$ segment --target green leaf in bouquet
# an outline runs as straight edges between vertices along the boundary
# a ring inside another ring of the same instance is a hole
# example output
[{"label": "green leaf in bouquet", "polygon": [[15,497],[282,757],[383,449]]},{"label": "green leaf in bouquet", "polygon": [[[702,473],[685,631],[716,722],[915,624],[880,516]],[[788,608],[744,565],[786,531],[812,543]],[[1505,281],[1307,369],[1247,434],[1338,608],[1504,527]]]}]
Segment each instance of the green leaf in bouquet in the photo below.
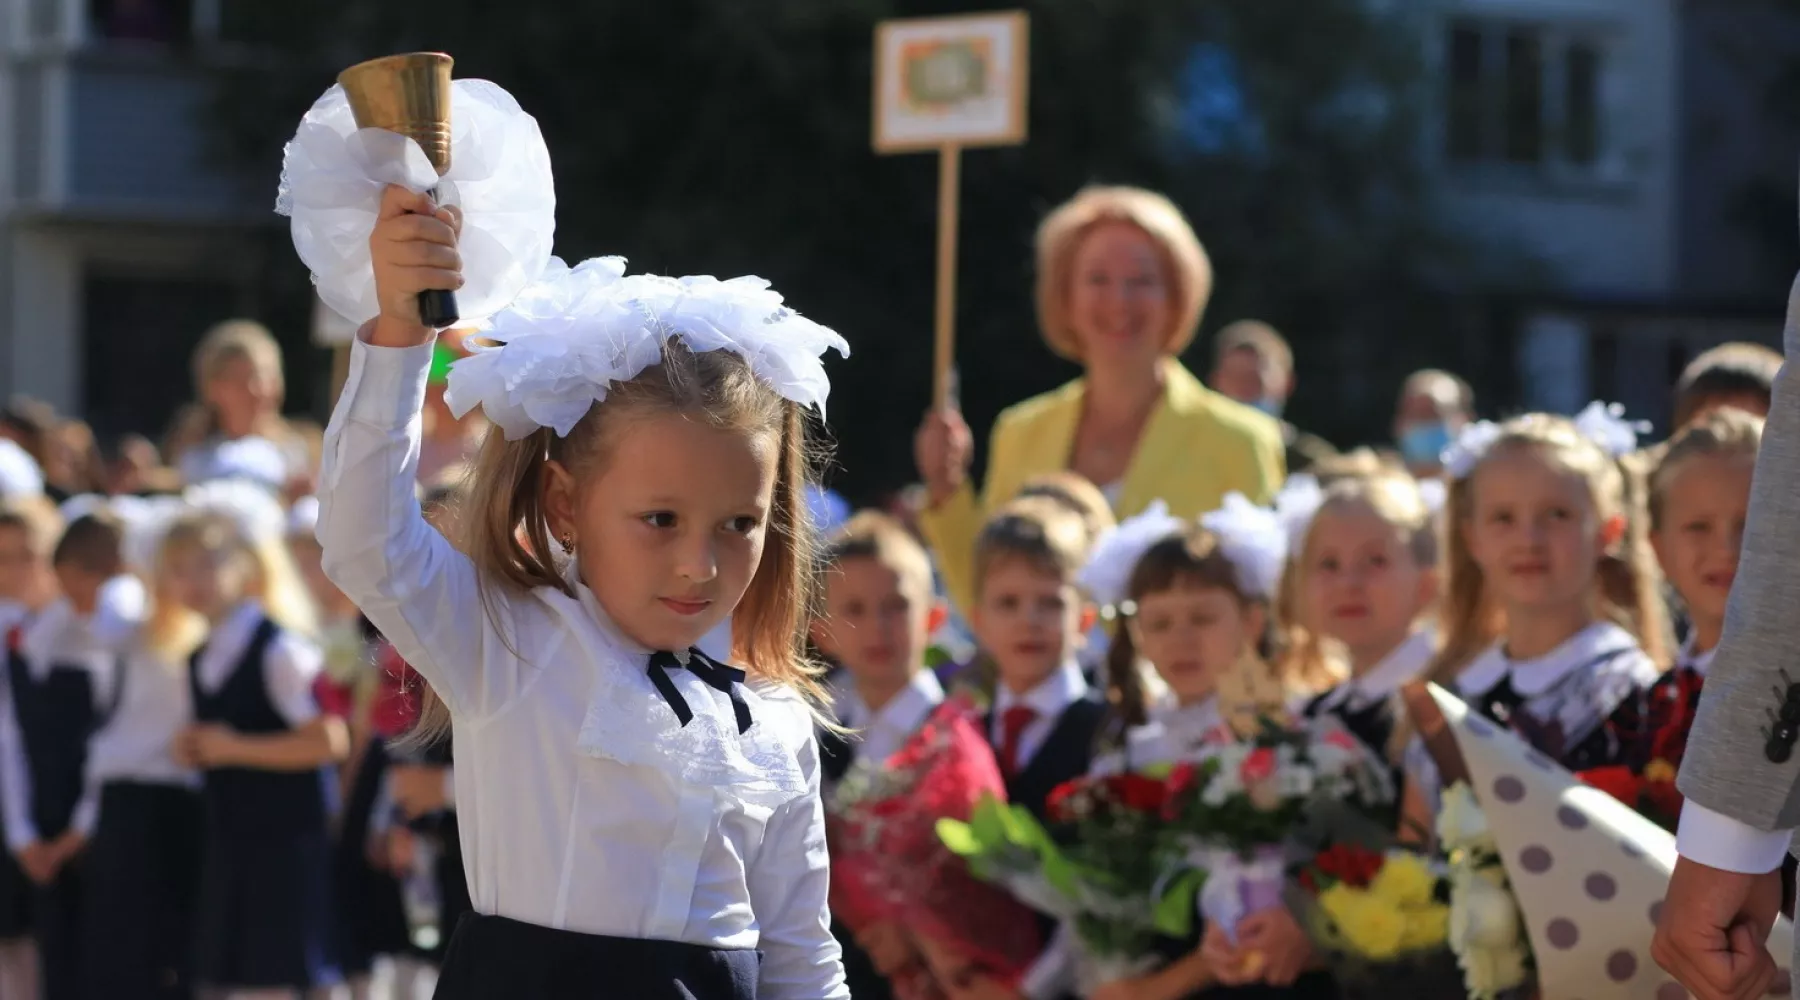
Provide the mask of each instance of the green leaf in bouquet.
[{"label": "green leaf in bouquet", "polygon": [[1072,898],[1079,898],[1081,876],[1077,867],[1054,845],[1046,841],[1039,853],[1044,878],[1052,887],[1065,896]]},{"label": "green leaf in bouquet", "polygon": [[953,853],[964,858],[977,858],[984,852],[983,845],[975,830],[967,823],[948,818],[941,818],[936,823],[935,830],[941,842]]},{"label": "green leaf in bouquet", "polygon": [[1161,897],[1154,902],[1153,923],[1159,932],[1170,937],[1185,938],[1192,934],[1196,914],[1197,896],[1206,879],[1206,872],[1196,867],[1184,871],[1172,880]]},{"label": "green leaf in bouquet", "polygon": [[1014,841],[1010,835],[1009,808],[1007,804],[996,797],[989,795],[982,798],[971,811],[969,825],[977,843],[987,850],[993,850]]}]

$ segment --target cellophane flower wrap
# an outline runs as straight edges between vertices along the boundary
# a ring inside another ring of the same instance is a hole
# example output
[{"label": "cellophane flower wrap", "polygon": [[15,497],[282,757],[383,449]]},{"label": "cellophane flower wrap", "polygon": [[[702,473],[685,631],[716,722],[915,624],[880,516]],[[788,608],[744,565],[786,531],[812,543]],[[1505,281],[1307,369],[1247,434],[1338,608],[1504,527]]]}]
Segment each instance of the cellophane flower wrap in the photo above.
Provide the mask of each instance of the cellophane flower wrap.
[{"label": "cellophane flower wrap", "polygon": [[[1198,914],[1231,934],[1247,915],[1283,905],[1290,864],[1307,849],[1296,838],[1316,809],[1347,810],[1366,816],[1380,816],[1391,810],[1395,793],[1389,771],[1334,719],[1326,718],[1293,727],[1269,719],[1250,737],[1209,749],[1194,763],[1177,769],[1179,791],[1170,797],[1167,810],[1178,860],[1166,884],[1178,888],[1198,880]],[[1191,778],[1179,773],[1192,767]]]},{"label": "cellophane flower wrap", "polygon": [[[968,860],[974,873],[999,885],[1036,910],[1059,918],[1073,928],[1082,966],[1090,980],[1104,981],[1150,971],[1161,961],[1154,947],[1158,934],[1156,901],[1168,854],[1166,804],[1173,774],[1167,767],[1140,772],[1078,778],[1057,787],[1047,799],[1047,817],[1057,832],[1055,837],[1022,806],[1007,806],[997,798],[982,802],[968,822],[945,821],[938,826],[941,838]],[[1182,905],[1191,910],[1191,893]]]},{"label": "cellophane flower wrap", "polygon": [[1319,851],[1299,866],[1289,899],[1343,996],[1349,998],[1461,996],[1463,977],[1448,944],[1451,899],[1447,865],[1416,853],[1396,848],[1376,850],[1345,840]]},{"label": "cellophane flower wrap", "polygon": [[[939,818],[967,819],[982,801],[1005,795],[1003,782],[985,739],[967,704],[955,698],[941,704],[899,751],[885,761],[858,759],[827,799],[827,827],[832,859],[831,909],[852,930],[892,922],[960,957],[1002,983],[1014,983],[1036,957],[1041,945],[1033,913],[1001,889],[975,878],[962,858],[948,849],[935,833]],[[896,995],[906,1000],[938,1000],[947,995],[922,964],[891,980]]]},{"label": "cellophane flower wrap", "polygon": [[1445,790],[1437,823],[1438,841],[1448,860],[1450,891],[1450,917],[1447,931],[1449,944],[1462,969],[1467,995],[1474,1000],[1497,1000],[1528,988],[1535,981],[1532,949],[1518,902],[1514,897],[1497,844],[1475,795],[1466,783],[1458,782]]},{"label": "cellophane flower wrap", "polygon": [[418,193],[436,189],[439,203],[455,205],[464,213],[458,244],[465,284],[455,293],[463,324],[474,324],[501,310],[541,274],[551,257],[555,210],[554,183],[548,151],[537,124],[504,89],[488,81],[465,79],[452,82],[451,164],[441,178],[415,140],[385,130],[358,128],[342,86],[332,86],[308,111],[285,149],[276,212],[290,217],[295,250],[311,271],[318,295],[326,305],[352,323],[364,323],[379,314],[369,244],[385,187],[396,184]]}]

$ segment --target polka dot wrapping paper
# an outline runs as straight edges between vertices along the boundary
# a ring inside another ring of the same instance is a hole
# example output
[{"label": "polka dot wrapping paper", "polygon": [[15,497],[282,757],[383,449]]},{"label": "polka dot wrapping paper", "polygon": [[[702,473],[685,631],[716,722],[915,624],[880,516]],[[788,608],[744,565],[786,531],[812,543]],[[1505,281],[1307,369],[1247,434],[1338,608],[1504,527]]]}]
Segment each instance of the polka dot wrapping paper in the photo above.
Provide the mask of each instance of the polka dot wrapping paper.
[{"label": "polka dot wrapping paper", "polygon": [[[1541,1000],[1679,1000],[1690,995],[1655,964],[1649,950],[1669,878],[1677,856],[1674,837],[1606,793],[1587,785],[1509,732],[1472,713],[1464,703],[1443,689],[1432,685],[1431,692],[1466,764],[1469,780],[1496,841],[1528,932],[1537,966]],[[1787,993],[1787,968],[1793,948],[1793,926],[1784,917],[1777,923],[1768,943],[1782,970],[1778,982],[1781,996]]]}]

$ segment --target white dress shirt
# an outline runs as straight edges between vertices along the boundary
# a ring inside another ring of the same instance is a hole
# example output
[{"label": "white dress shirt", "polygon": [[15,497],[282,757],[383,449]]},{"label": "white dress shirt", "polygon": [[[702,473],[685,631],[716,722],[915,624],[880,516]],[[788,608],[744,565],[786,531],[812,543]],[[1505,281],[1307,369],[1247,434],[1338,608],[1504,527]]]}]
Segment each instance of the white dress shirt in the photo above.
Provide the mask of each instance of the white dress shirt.
[{"label": "white dress shirt", "polygon": [[1086,696],[1089,689],[1078,664],[1072,660],[1064,663],[1044,680],[1023,694],[1016,693],[1004,684],[999,685],[993,705],[990,739],[993,746],[1000,747],[1003,741],[1003,720],[1007,709],[1021,705],[1029,707],[1037,713],[1020,735],[1015,766],[1022,772],[1046,741],[1065,710],[1072,704]]},{"label": "white dress shirt", "polygon": [[1422,629],[1413,633],[1368,670],[1335,686],[1319,700],[1318,711],[1330,711],[1346,704],[1351,711],[1366,709],[1371,705],[1392,698],[1400,688],[1420,675],[1434,654],[1436,641],[1432,629]]},{"label": "white dress shirt", "polygon": [[[315,684],[324,667],[324,656],[321,649],[309,641],[285,629],[279,629],[268,645],[261,666],[265,690],[271,704],[291,728],[297,728],[311,722],[322,714],[315,694]],[[245,654],[266,614],[261,604],[253,600],[240,603],[215,625],[200,652],[195,671],[195,678],[200,690],[210,695],[225,685]]]},{"label": "white dress shirt", "polygon": [[[1464,668],[1452,685],[1459,697],[1472,698],[1488,692],[1505,679],[1522,699],[1519,710],[1542,722],[1559,721],[1572,746],[1587,738],[1627,696],[1656,682],[1662,673],[1629,632],[1612,622],[1600,621],[1588,625],[1548,653],[1531,659],[1514,659],[1507,654],[1502,643],[1495,643]],[[1442,791],[1440,774],[1421,740],[1415,736],[1404,753],[1404,766],[1408,779],[1421,791],[1433,815],[1438,811]],[[1563,697],[1559,685],[1583,668],[1592,671],[1579,681],[1587,686],[1580,696]]]},{"label": "white dress shirt", "polygon": [[944,699],[945,693],[934,672],[927,668],[918,670],[904,687],[877,711],[871,711],[852,687],[847,688],[842,699],[842,724],[855,730],[856,752],[858,758],[872,762],[883,762],[900,750]]},{"label": "white dress shirt", "polygon": [[475,912],[576,932],[762,951],[758,995],[773,1000],[838,1000],[849,997],[826,905],[829,869],[812,717],[801,699],[788,689],[755,680],[741,687],[755,724],[739,735],[731,702],[687,670],[668,672],[695,715],[685,727],[658,695],[647,673],[649,653],[615,629],[589,590],[571,577],[575,598],[549,586],[527,593],[508,592],[497,580],[485,596],[474,565],[424,522],[413,488],[431,344],[402,349],[373,347],[359,340],[352,347],[349,374],[325,440],[319,533],[326,570],[443,699],[455,720],[457,804],[469,887]]},{"label": "white dress shirt", "polygon": [[[13,853],[35,839],[35,828],[29,820],[30,777],[20,732],[14,712],[10,674],[0,686],[0,827],[7,849]],[[0,644],[9,641],[14,629],[27,628],[33,616],[31,611],[21,604],[0,601]],[[0,645],[0,659],[10,652]]]}]

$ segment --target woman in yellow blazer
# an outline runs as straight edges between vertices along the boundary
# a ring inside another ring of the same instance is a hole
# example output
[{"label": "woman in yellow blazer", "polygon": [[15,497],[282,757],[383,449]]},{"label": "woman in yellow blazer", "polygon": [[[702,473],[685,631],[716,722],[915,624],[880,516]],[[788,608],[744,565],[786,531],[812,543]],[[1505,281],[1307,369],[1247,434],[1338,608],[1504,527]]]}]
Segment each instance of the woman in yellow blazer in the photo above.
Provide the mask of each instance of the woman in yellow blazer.
[{"label": "woman in yellow blazer", "polygon": [[968,478],[973,436],[955,409],[929,413],[915,438],[915,457],[932,502],[920,519],[953,601],[965,611],[973,606],[973,543],[989,509],[1005,503],[1033,475],[1064,469],[1081,474],[1101,487],[1119,517],[1128,517],[1161,498],[1177,516],[1194,516],[1216,508],[1231,490],[1267,503],[1284,476],[1282,432],[1274,419],[1205,388],[1175,357],[1192,342],[1213,283],[1210,262],[1181,211],[1162,194],[1129,187],[1090,187],[1046,217],[1037,234],[1037,306],[1043,338],[1053,351],[1085,366],[1085,377],[1006,409],[992,432],[985,489],[978,499]]}]

